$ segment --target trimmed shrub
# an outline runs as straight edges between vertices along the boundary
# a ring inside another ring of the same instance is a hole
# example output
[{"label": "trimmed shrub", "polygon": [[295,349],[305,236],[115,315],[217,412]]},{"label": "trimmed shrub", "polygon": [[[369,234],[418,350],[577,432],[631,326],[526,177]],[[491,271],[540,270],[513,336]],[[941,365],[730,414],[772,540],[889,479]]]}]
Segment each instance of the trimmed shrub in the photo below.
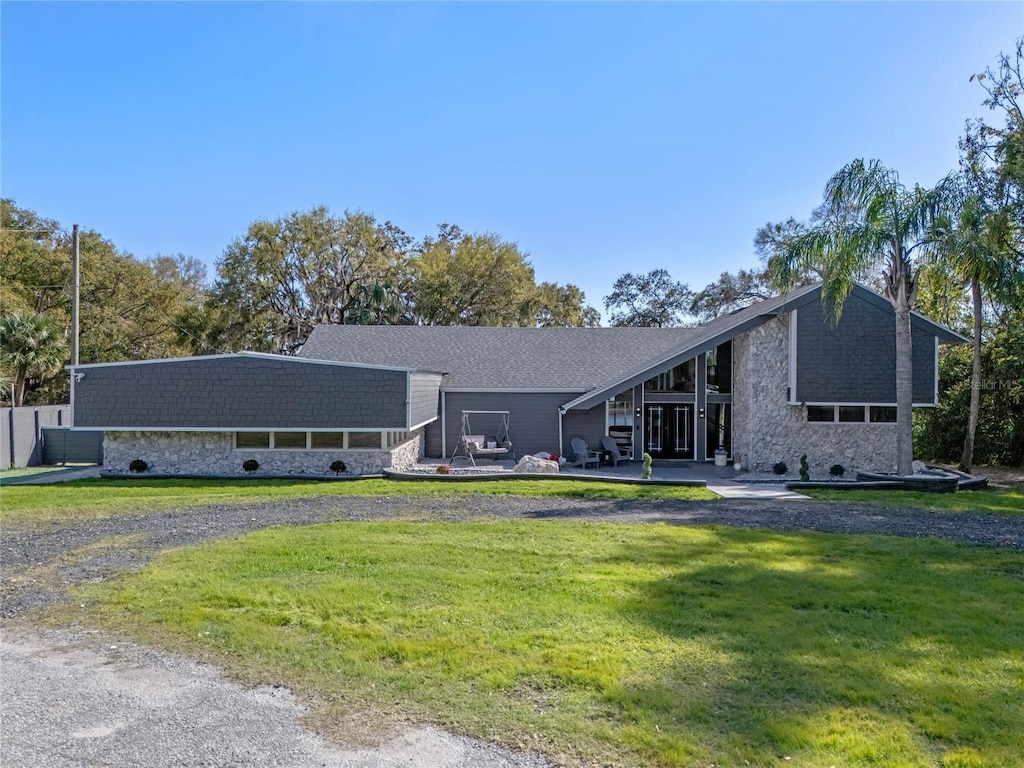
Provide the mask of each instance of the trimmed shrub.
[{"label": "trimmed shrub", "polygon": [[131,472],[138,473],[146,472],[148,468],[147,462],[141,459],[133,459],[129,465],[129,469]]},{"label": "trimmed shrub", "polygon": [[248,459],[242,462],[242,466],[243,470],[248,473],[253,473],[259,469],[260,465],[258,461],[254,459]]},{"label": "trimmed shrub", "polygon": [[842,465],[837,463],[832,465],[829,470],[830,476],[838,478],[843,476],[846,470]]},{"label": "trimmed shrub", "polygon": [[646,480],[651,479],[652,469],[652,458],[650,454],[645,452],[643,455],[643,460],[641,474],[641,479]]},{"label": "trimmed shrub", "polygon": [[799,472],[801,481],[808,482],[810,478],[809,475],[809,465],[807,455],[803,454],[800,458],[800,468]]},{"label": "trimmed shrub", "polygon": [[436,474],[446,475],[450,474],[451,470],[449,465],[445,464],[441,464],[436,467]]},{"label": "trimmed shrub", "polygon": [[773,473],[777,475],[785,475],[788,471],[788,466],[783,460],[774,464],[772,468]]},{"label": "trimmed shrub", "polygon": [[347,465],[344,461],[340,460],[333,460],[329,466],[330,471],[334,472],[337,476],[347,471]]}]

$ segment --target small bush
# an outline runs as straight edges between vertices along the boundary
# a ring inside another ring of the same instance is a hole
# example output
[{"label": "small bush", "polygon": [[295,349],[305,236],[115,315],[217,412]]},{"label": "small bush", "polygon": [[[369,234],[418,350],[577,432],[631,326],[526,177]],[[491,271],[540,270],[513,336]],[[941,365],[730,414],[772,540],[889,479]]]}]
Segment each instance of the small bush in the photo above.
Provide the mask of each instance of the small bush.
[{"label": "small bush", "polygon": [[645,452],[643,455],[643,460],[641,474],[641,479],[647,480],[651,478],[652,470],[652,458],[650,454]]},{"label": "small bush", "polygon": [[247,459],[242,463],[242,467],[245,472],[249,473],[253,473],[259,469],[260,465],[258,461],[254,459]]},{"label": "small bush", "polygon": [[807,455],[803,454],[800,458],[800,468],[799,472],[801,481],[806,482],[810,481],[809,470],[809,465]]},{"label": "small bush", "polygon": [[133,459],[129,465],[129,469],[131,472],[138,473],[146,472],[148,468],[148,465],[146,461],[139,459]]},{"label": "small bush", "polygon": [[445,464],[441,464],[436,467],[436,473],[442,475],[446,475],[450,474],[451,470],[450,471],[450,466]]},{"label": "small bush", "polygon": [[347,471],[347,466],[345,462],[341,460],[335,460],[330,463],[329,469],[337,475],[339,475]]},{"label": "small bush", "polygon": [[842,465],[837,463],[832,465],[829,470],[829,474],[833,477],[842,477],[845,473],[845,469]]},{"label": "small bush", "polygon": [[788,466],[783,460],[774,464],[772,468],[773,473],[777,475],[785,475],[788,471]]}]

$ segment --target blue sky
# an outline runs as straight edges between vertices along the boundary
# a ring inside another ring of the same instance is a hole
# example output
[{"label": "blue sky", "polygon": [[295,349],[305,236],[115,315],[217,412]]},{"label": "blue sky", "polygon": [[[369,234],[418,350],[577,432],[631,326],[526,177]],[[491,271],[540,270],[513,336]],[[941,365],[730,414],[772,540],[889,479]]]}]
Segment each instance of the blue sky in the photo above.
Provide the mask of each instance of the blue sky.
[{"label": "blue sky", "polygon": [[957,165],[956,142],[967,118],[985,115],[982,89],[968,77],[993,64],[1024,30],[1024,3],[288,3],[1,3],[0,8],[0,193],[41,214],[97,230],[137,258],[182,252],[212,264],[250,222],[324,204],[337,211],[362,209],[421,238],[443,221],[516,241],[529,254],[539,280],[577,283],[597,308],[619,274],[662,267],[698,289],[722,272],[756,265],[751,239],[762,223],[810,214],[829,175],[856,157],[876,157],[898,170],[906,183],[932,184]]}]

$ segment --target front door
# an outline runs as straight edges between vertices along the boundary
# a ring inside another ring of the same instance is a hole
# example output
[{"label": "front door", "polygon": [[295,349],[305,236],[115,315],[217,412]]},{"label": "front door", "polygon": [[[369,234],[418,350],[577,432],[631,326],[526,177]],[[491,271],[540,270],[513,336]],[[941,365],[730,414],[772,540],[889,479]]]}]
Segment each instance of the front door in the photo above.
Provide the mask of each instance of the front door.
[{"label": "front door", "polygon": [[654,458],[673,459],[694,459],[693,404],[645,404],[644,437],[645,450]]}]

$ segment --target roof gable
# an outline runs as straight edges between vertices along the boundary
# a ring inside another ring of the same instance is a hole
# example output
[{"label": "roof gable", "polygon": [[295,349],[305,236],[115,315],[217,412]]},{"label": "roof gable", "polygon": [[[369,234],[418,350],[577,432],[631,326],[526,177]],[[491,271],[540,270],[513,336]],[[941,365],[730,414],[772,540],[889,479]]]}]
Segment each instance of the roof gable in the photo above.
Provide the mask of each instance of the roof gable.
[{"label": "roof gable", "polygon": [[[375,366],[395,366],[444,372],[443,390],[545,390],[581,394],[566,404],[565,408],[587,408],[777,316],[820,301],[821,285],[817,284],[795,289],[783,296],[767,299],[694,328],[524,328],[447,326],[316,326],[298,356]],[[964,343],[964,338],[915,313],[913,323],[947,343]],[[857,284],[854,294],[891,311],[889,300]]]}]

